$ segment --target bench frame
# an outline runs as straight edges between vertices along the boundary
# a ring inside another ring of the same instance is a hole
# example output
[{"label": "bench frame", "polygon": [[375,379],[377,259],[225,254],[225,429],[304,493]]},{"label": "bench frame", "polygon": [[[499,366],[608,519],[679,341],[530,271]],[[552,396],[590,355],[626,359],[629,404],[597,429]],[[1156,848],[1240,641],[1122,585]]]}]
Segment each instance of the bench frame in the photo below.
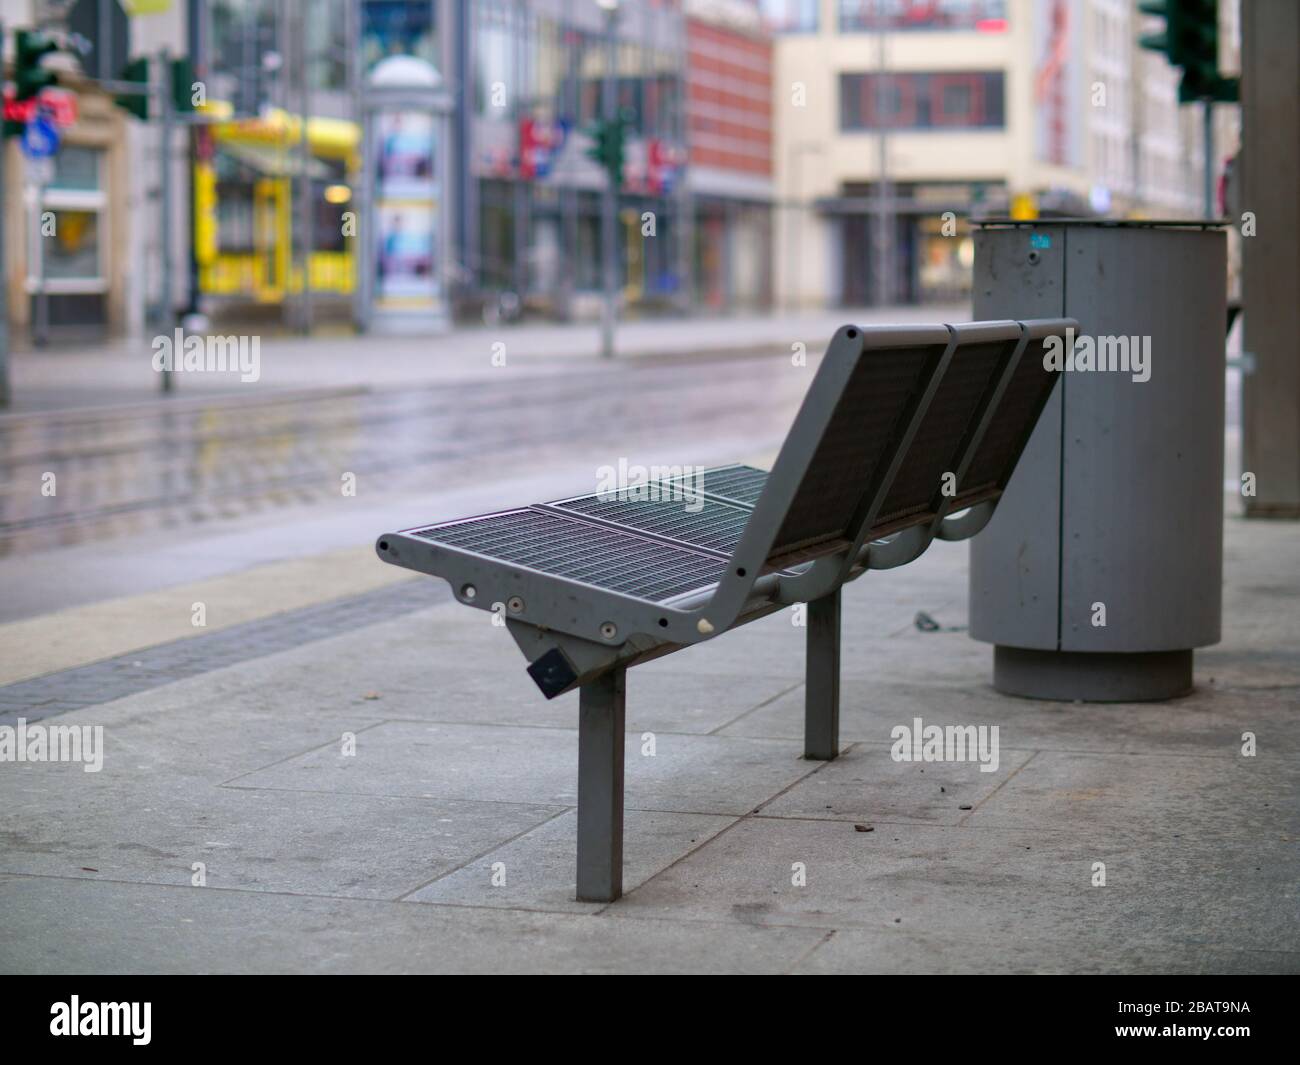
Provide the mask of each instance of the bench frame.
[{"label": "bench frame", "polygon": [[[1079,326],[1070,319],[937,326],[844,327],[837,331],[731,557],[641,529],[634,536],[718,564],[717,582],[658,603],[418,537],[427,525],[379,537],[376,550],[383,560],[448,580],[458,601],[486,611],[504,603],[507,628],[529,662],[528,672],[548,698],[579,687],[577,898],[608,903],[622,896],[626,669],[708,639],[796,603],[807,603],[805,726],[805,758],[829,761],[839,754],[841,587],[872,569],[889,569],[914,561],[936,540],[957,541],[976,535],[989,522],[1012,470],[1005,470],[997,487],[978,498],[945,495],[938,485],[922,520],[880,538],[868,538],[957,351],[965,344],[1004,343],[1007,349],[955,452],[955,484],[961,485],[1029,343]],[[865,489],[841,540],[773,559],[773,545],[858,362],[873,349],[924,345],[942,349],[906,410],[903,429],[892,441],[888,460]],[[530,509],[624,534],[629,528],[543,503]],[[705,505],[745,507],[725,498],[709,495],[707,470],[704,481]],[[1046,392],[1015,452],[1017,459],[1048,397]]]}]

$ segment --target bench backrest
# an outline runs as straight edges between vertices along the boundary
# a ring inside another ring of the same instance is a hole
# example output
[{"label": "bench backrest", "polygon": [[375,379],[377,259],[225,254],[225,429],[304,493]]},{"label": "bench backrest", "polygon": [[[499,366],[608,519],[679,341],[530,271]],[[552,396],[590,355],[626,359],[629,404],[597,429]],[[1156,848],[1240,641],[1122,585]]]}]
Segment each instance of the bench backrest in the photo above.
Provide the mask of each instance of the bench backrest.
[{"label": "bench backrest", "polygon": [[955,346],[910,445],[906,449],[898,470],[872,522],[866,539],[874,539],[909,526],[933,521],[942,505],[944,474],[956,475],[981,418],[992,402],[1001,376],[1019,350],[1023,334],[1018,322],[974,323],[952,327]]},{"label": "bench backrest", "polygon": [[[968,506],[997,494],[1009,478],[1058,374],[1043,367],[1042,344],[1047,335],[1062,335],[1073,322],[1064,319],[1023,324],[1009,321],[950,326],[842,328],[832,340],[731,560],[730,578],[752,579],[760,573],[846,550],[912,525],[934,521],[943,509]],[[942,492],[945,472],[957,476],[955,499]]]},{"label": "bench backrest", "polygon": [[1078,324],[1074,319],[1038,319],[1022,321],[1025,332],[1026,346],[1011,374],[987,428],[977,445],[960,480],[958,494],[951,507],[954,511],[997,497],[1006,486],[1061,373],[1044,368],[1045,345],[1049,337],[1059,337],[1065,342],[1067,329],[1077,334]]},{"label": "bench backrest", "polygon": [[767,563],[822,550],[825,545],[852,539],[862,519],[869,495],[880,487],[909,419],[913,416],[950,347],[951,335],[942,325],[910,329],[841,329],[831,342],[768,479],[746,532],[764,532],[764,525],[776,527],[762,559]]}]

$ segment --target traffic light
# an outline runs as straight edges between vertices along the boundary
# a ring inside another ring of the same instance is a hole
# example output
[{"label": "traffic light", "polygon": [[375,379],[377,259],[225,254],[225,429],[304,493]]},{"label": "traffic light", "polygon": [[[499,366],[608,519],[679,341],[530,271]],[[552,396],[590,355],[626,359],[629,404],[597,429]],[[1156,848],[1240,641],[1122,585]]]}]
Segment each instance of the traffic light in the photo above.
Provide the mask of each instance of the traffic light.
[{"label": "traffic light", "polygon": [[1165,19],[1164,32],[1140,36],[1140,47],[1164,54],[1172,65],[1183,70],[1179,91],[1179,103],[1207,100],[1230,102],[1238,99],[1238,81],[1234,78],[1224,78],[1218,74],[1218,21],[1217,0],[1143,0],[1137,5],[1141,13]]},{"label": "traffic light", "polygon": [[40,62],[45,55],[58,50],[58,45],[47,35],[38,31],[19,30],[15,39],[15,97],[17,101],[33,99],[45,88],[55,85],[57,80],[54,72],[43,68]]},{"label": "traffic light", "polygon": [[621,188],[625,155],[625,142],[628,124],[625,118],[621,116],[611,120],[600,120],[590,133],[595,143],[587,151],[587,156],[597,162],[607,173],[614,188]]},{"label": "traffic light", "polygon": [[1205,99],[1229,102],[1237,100],[1237,79],[1220,77],[1218,70],[1218,19],[1217,0],[1182,0],[1179,23],[1183,52],[1180,65],[1185,69],[1179,92],[1179,99],[1182,104]]},{"label": "traffic light", "polygon": [[1180,66],[1178,23],[1181,16],[1181,6],[1178,0],[1142,0],[1138,4],[1138,9],[1141,13],[1165,19],[1166,25],[1162,32],[1139,36],[1139,46],[1166,56],[1171,65]]},{"label": "traffic light", "polygon": [[146,91],[116,94],[114,98],[115,104],[142,121],[147,121],[149,116],[149,93],[147,92],[149,81],[149,60],[143,56],[129,61],[124,69],[120,80],[138,84]]},{"label": "traffic light", "polygon": [[170,72],[173,107],[178,114],[187,114],[194,111],[193,103],[195,79],[194,67],[189,58],[184,57],[171,60]]}]

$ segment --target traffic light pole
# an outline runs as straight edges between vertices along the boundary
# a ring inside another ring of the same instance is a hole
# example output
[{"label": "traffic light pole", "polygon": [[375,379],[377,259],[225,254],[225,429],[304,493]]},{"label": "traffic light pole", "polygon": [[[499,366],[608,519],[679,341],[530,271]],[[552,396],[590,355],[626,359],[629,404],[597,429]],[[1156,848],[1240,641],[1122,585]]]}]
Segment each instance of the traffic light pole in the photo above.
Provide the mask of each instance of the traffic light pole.
[{"label": "traffic light pole", "polygon": [[[185,317],[197,315],[200,309],[200,277],[195,240],[196,199],[195,164],[198,158],[198,130],[192,123],[185,131],[187,148],[186,185],[188,200],[188,227],[186,272],[187,276],[187,297]],[[202,29],[206,12],[203,0],[188,0],[186,14],[187,36],[187,53],[197,79],[203,80],[207,78],[206,58],[203,53],[203,40]]]},{"label": "traffic light pole", "polygon": [[[615,353],[615,328],[617,309],[617,177],[608,167],[602,198],[602,251],[603,295],[601,339],[601,356],[611,359]],[[607,129],[613,129],[618,115],[617,92],[617,41],[616,30],[617,8],[611,7],[605,9],[606,54],[602,93],[602,115]]]},{"label": "traffic light pole", "polygon": [[1215,165],[1213,119],[1213,101],[1206,99],[1202,103],[1204,163],[1203,212],[1206,219],[1215,219],[1216,213],[1214,199],[1214,183]]},{"label": "traffic light pole", "polygon": [[[160,246],[161,282],[157,315],[157,327],[160,333],[171,333],[174,322],[172,239],[173,187],[171,148],[173,120],[173,103],[170,90],[170,56],[166,48],[160,51],[158,62],[160,123],[159,141],[160,169]],[[161,372],[161,391],[168,394],[174,386],[172,370],[165,367]]]},{"label": "traffic light pole", "polygon": [[[38,288],[36,294],[33,323],[31,335],[33,346],[37,348],[44,348],[48,341],[49,327],[49,304],[47,288],[45,239],[36,243],[37,273]],[[46,182],[48,175],[42,174],[31,186],[35,191],[36,217],[40,226],[43,219]],[[28,169],[30,174],[30,163]]]}]

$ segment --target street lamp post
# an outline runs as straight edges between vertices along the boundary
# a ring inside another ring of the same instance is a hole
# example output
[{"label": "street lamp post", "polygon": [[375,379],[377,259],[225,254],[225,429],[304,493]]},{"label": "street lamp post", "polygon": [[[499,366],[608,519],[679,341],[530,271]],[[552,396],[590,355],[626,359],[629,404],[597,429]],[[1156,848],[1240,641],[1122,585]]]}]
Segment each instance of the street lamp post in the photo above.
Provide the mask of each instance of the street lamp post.
[{"label": "street lamp post", "polygon": [[894,297],[893,274],[893,233],[894,221],[891,208],[892,191],[888,176],[888,133],[882,98],[889,87],[887,83],[887,59],[886,14],[883,0],[875,0],[873,10],[876,27],[877,63],[875,104],[878,136],[876,225],[874,231],[877,303],[881,306],[889,305]]},{"label": "street lamp post", "polygon": [[789,209],[790,254],[787,275],[791,275],[787,283],[786,302],[791,310],[800,310],[803,305],[803,294],[796,286],[799,278],[803,276],[802,249],[801,235],[806,216],[806,205],[803,197],[802,162],[805,155],[821,155],[824,148],[817,141],[791,144],[789,151],[790,179],[793,202]]},{"label": "street lamp post", "polygon": [[[612,358],[615,352],[614,337],[617,309],[617,288],[618,282],[616,229],[618,190],[614,173],[608,170],[602,198],[602,259],[603,293],[601,327],[601,353],[603,358]],[[602,90],[602,117],[607,129],[612,129],[618,117],[617,84],[617,22],[619,10],[619,0],[596,0],[604,13],[606,54]]]}]

